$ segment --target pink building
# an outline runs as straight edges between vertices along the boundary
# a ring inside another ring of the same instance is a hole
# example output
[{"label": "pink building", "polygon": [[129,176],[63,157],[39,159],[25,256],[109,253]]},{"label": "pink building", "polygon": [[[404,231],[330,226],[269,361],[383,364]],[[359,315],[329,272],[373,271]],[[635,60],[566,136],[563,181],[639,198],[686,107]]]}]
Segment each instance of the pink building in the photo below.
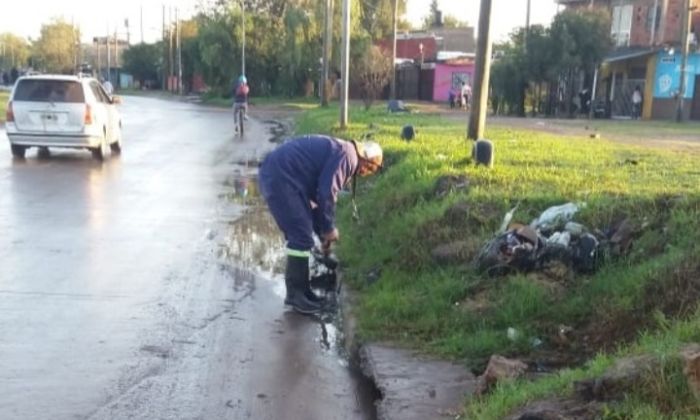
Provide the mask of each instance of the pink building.
[{"label": "pink building", "polygon": [[451,61],[440,62],[432,64],[434,71],[433,96],[433,101],[440,102],[445,102],[449,100],[449,93],[452,88],[461,89],[462,82],[466,82],[470,87],[472,84],[474,69],[473,61],[469,60],[455,60]]}]

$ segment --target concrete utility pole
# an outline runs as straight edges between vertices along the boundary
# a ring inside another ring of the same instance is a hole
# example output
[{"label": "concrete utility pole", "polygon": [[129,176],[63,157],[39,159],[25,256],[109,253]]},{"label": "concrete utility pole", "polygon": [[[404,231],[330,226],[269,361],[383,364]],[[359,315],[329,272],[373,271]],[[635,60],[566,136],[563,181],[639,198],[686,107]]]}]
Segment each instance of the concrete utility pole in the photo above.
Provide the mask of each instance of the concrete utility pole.
[{"label": "concrete utility pole", "polygon": [[245,17],[245,1],[241,0],[242,20],[242,67],[241,74],[245,76],[246,70],[245,54],[246,44],[246,40]]},{"label": "concrete utility pole", "polygon": [[476,140],[482,138],[484,132],[488,100],[491,57],[492,46],[490,38],[490,27],[492,4],[492,0],[481,0],[478,34],[477,51],[473,92],[473,105],[470,117],[468,131],[468,138]]},{"label": "concrete utility pole", "polygon": [[[165,26],[165,4],[162,7],[162,43],[163,47],[162,56],[164,59],[166,54],[165,47],[165,39],[166,35]],[[165,91],[167,86],[166,82],[167,78],[167,66],[163,65],[162,86],[162,90]]]},{"label": "concrete utility pole", "polygon": [[393,0],[393,27],[392,48],[391,89],[391,99],[397,99],[396,94],[396,68],[397,46],[397,0]]},{"label": "concrete utility pole", "polygon": [[332,27],[333,15],[332,11],[333,7],[333,0],[325,0],[325,12],[324,14],[325,24],[323,46],[322,71],[320,87],[321,106],[328,107],[328,99],[330,96],[330,92],[327,92],[327,84],[329,79],[331,55],[332,33]]},{"label": "concrete utility pole", "polygon": [[109,40],[110,36],[109,31],[109,24],[107,24],[107,34],[105,40],[106,38],[107,59],[107,80],[111,82],[111,59],[110,44]]},{"label": "concrete utility pole", "polygon": [[682,44],[682,61],[680,75],[681,78],[679,92],[677,100],[676,121],[678,122],[682,122],[684,118],[683,114],[687,72],[690,43],[689,41],[692,21],[691,14],[695,7],[691,7],[690,0],[684,0],[683,5],[682,36],[681,40]]},{"label": "concrete utility pole", "polygon": [[143,19],[143,4],[141,4],[140,9],[140,24],[141,40],[141,44],[145,43],[144,42],[144,38]]},{"label": "concrete utility pole", "polygon": [[349,63],[350,41],[350,0],[343,0],[342,40],[341,57],[341,71],[342,85],[340,95],[341,95],[340,114],[340,128],[343,129],[347,128],[348,118],[349,73]]},{"label": "concrete utility pole", "polygon": [[525,33],[525,49],[527,52],[530,32],[531,14],[531,0],[527,0],[526,20]]},{"label": "concrete utility pole", "polygon": [[176,39],[177,55],[178,65],[177,86],[178,94],[182,95],[183,91],[182,74],[182,60],[181,37],[181,24],[179,18],[179,12],[176,7]]}]

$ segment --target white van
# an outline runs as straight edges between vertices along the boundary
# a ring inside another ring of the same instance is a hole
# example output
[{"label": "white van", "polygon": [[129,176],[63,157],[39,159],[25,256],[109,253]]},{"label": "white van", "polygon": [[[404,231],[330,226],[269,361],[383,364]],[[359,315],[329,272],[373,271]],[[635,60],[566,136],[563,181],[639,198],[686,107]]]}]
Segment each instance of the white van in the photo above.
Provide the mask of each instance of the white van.
[{"label": "white van", "polygon": [[6,130],[11,146],[13,157],[24,158],[26,150],[31,147],[38,147],[47,151],[49,147],[72,148],[84,148],[90,150],[96,159],[103,160],[111,149],[112,153],[119,153],[121,149],[121,118],[116,106],[121,100],[117,97],[110,97],[96,79],[73,76],[49,75],[19,77],[14,87],[7,107]]}]

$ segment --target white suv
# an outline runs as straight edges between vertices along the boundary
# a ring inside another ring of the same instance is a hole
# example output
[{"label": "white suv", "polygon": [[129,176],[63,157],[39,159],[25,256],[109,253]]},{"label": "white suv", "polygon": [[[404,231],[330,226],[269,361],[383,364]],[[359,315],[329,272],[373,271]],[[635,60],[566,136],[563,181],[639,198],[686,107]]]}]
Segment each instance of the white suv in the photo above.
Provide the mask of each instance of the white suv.
[{"label": "white suv", "polygon": [[103,160],[111,148],[112,153],[119,153],[121,149],[121,118],[115,105],[120,103],[119,97],[110,97],[96,79],[74,76],[41,75],[22,77],[16,82],[7,107],[6,130],[11,146],[13,156],[23,158],[28,147],[39,147],[40,151],[47,152],[49,147],[76,148],[85,148],[91,151],[96,159]]}]

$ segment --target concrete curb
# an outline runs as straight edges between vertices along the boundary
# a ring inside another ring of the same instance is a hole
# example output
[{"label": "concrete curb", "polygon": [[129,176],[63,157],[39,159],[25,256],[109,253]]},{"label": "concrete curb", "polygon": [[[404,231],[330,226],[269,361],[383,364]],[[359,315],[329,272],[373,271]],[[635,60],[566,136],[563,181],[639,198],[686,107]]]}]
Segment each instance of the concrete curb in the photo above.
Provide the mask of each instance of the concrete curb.
[{"label": "concrete curb", "polygon": [[374,385],[380,398],[376,403],[377,409],[377,419],[382,420],[424,420],[454,418],[458,417],[462,411],[467,395],[472,395],[476,389],[477,381],[473,374],[460,364],[421,355],[413,351],[399,348],[390,344],[376,343],[362,343],[357,336],[357,320],[353,312],[358,297],[346,286],[341,293],[340,300],[343,324],[344,346],[351,360]]}]

